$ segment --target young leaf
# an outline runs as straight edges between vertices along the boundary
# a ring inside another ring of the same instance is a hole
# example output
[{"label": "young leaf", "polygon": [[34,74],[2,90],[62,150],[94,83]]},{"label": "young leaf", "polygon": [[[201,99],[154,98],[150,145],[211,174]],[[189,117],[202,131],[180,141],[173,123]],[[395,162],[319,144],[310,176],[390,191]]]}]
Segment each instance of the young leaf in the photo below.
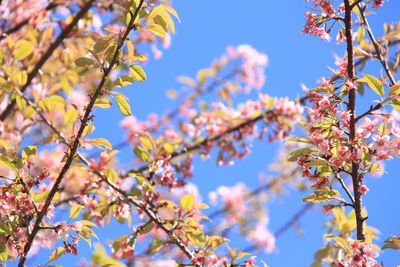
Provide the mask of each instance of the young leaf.
[{"label": "young leaf", "polygon": [[147,77],[144,71],[141,66],[137,65],[131,65],[130,68],[132,75],[136,81],[143,82]]},{"label": "young leaf", "polygon": [[311,194],[310,194],[303,199],[303,202],[322,203],[324,203],[334,199],[338,199],[337,197],[340,195],[338,191],[336,190],[333,190],[325,192],[317,191]]},{"label": "young leaf", "polygon": [[157,24],[150,24],[152,25],[147,25],[146,28],[150,30],[153,34],[161,38],[164,38],[166,35],[167,34],[163,27]]},{"label": "young leaf", "polygon": [[187,212],[191,210],[194,204],[195,200],[194,196],[191,194],[185,194],[180,200],[180,204],[183,210]]},{"label": "young leaf", "polygon": [[84,206],[77,204],[73,206],[72,207],[70,211],[70,219],[73,219],[79,216],[81,209],[85,207]]},{"label": "young leaf", "polygon": [[94,65],[95,63],[95,61],[89,58],[83,57],[81,57],[77,59],[76,58],[75,63],[76,65],[82,67],[91,66],[89,65]]},{"label": "young leaf", "polygon": [[89,143],[98,147],[103,146],[108,149],[111,150],[112,150],[112,146],[110,142],[106,139],[102,138],[97,138],[90,140]]},{"label": "young leaf", "polygon": [[29,56],[33,51],[34,49],[34,45],[31,41],[23,40],[19,40],[16,44],[16,51],[14,57],[17,60],[22,60]]},{"label": "young leaf", "polygon": [[365,74],[364,75],[364,79],[367,83],[369,87],[375,91],[378,95],[383,96],[384,94],[384,87],[381,81],[377,78],[371,75]]},{"label": "young leaf", "polygon": [[50,261],[54,261],[60,258],[66,251],[64,247],[58,247],[57,249],[52,252],[48,259]]},{"label": "young leaf", "polygon": [[301,149],[297,149],[291,152],[288,158],[288,161],[294,162],[295,161],[301,156],[304,154],[310,153],[316,150],[312,148],[299,148]]},{"label": "young leaf", "polygon": [[145,162],[149,162],[150,160],[150,156],[148,154],[143,148],[139,147],[135,147],[134,149],[134,153],[142,160]]},{"label": "young leaf", "polygon": [[126,100],[123,96],[118,95],[114,97],[114,98],[117,104],[122,115],[127,116],[128,116],[132,115],[129,103]]},{"label": "young leaf", "polygon": [[101,98],[97,99],[94,105],[94,106],[102,108],[108,108],[112,106],[112,104],[110,100],[106,98]]}]

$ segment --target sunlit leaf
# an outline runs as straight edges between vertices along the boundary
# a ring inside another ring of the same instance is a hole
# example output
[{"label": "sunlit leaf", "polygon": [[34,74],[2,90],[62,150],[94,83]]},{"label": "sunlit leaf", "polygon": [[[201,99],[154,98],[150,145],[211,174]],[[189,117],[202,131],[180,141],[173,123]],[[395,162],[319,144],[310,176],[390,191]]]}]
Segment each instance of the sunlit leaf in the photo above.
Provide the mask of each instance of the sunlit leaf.
[{"label": "sunlit leaf", "polygon": [[135,80],[141,82],[145,81],[147,77],[145,72],[144,71],[141,66],[137,65],[131,65],[130,67],[131,73]]},{"label": "sunlit leaf", "polygon": [[79,216],[81,209],[85,207],[84,206],[77,204],[73,206],[72,205],[70,212],[70,219],[73,219]]},{"label": "sunlit leaf", "polygon": [[370,88],[379,95],[382,96],[384,95],[384,87],[381,81],[377,78],[371,75],[365,74],[364,75],[364,79],[367,83]]},{"label": "sunlit leaf", "polygon": [[52,252],[48,259],[49,262],[54,261],[60,258],[66,251],[67,250],[63,247],[58,247],[57,249]]},{"label": "sunlit leaf", "polygon": [[183,210],[187,212],[191,210],[194,204],[195,200],[194,196],[191,194],[185,194],[180,200],[180,204]]},{"label": "sunlit leaf", "polygon": [[122,115],[127,116],[128,116],[132,115],[129,103],[126,100],[123,96],[118,95],[114,97],[114,98],[117,104]]},{"label": "sunlit leaf", "polygon": [[34,49],[34,43],[30,41],[24,40],[19,40],[16,44],[16,51],[14,55],[14,58],[17,60],[22,60],[29,56],[33,51]]}]

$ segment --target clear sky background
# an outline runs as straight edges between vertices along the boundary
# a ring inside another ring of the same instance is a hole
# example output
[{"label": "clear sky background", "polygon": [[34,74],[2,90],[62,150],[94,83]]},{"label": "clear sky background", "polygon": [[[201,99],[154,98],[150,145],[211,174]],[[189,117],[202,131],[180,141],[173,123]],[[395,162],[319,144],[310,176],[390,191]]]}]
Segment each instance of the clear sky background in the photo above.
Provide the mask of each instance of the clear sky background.
[{"label": "clear sky background", "polygon": [[[345,44],[337,46],[334,40],[329,43],[300,33],[305,21],[304,12],[309,11],[304,0],[283,0],[279,1],[263,0],[242,1],[234,0],[174,0],[174,6],[180,15],[181,23],[176,26],[177,34],[173,36],[171,49],[164,51],[164,57],[157,61],[150,60],[144,68],[148,77],[147,82],[135,84],[122,90],[130,99],[133,114],[142,120],[146,120],[148,114],[154,112],[160,114],[175,108],[175,103],[165,97],[165,90],[172,88],[180,89],[175,77],[182,75],[194,77],[199,69],[208,67],[212,60],[220,56],[228,45],[249,44],[269,56],[269,65],[266,71],[267,80],[262,92],[274,96],[288,96],[293,99],[304,94],[299,84],[303,83],[310,88],[315,86],[318,78],[331,75],[328,65],[334,67],[334,51],[340,56],[344,56]],[[198,185],[203,196],[207,198],[208,193],[221,185],[233,185],[242,180],[251,188],[258,186],[258,177],[274,159],[279,144],[270,144],[263,142],[255,144],[252,154],[245,160],[236,162],[232,167],[215,167],[215,159],[207,162],[196,161],[193,183]],[[323,244],[322,234],[326,231],[322,227],[328,218],[317,208],[300,220],[305,235],[300,238],[292,228],[277,240],[277,252],[270,254],[257,253],[257,260],[263,260],[271,266],[309,266],[313,261],[313,255]],[[399,191],[400,185],[399,158],[387,164],[387,174],[380,178],[366,180],[371,190],[364,199],[369,213],[368,224],[382,230],[380,243],[391,235],[400,235]],[[285,198],[268,206],[270,220],[269,227],[272,232],[277,229],[304,205],[301,201],[307,192],[288,191]],[[123,119],[115,106],[109,110],[98,110],[95,121],[96,135],[112,140],[114,144],[119,143],[126,134],[118,127],[119,121]],[[400,0],[390,0],[369,19],[376,36],[381,35],[383,22],[392,22],[400,20]],[[400,264],[400,252],[385,249],[381,258],[387,267]],[[113,225],[100,233],[103,241],[123,234],[117,224]],[[80,261],[80,257],[70,255],[62,257],[59,263],[65,266],[73,266]],[[124,149],[121,154],[121,161],[128,165],[133,156],[131,149]],[[232,245],[243,249],[249,245],[232,239]],[[80,247],[86,254],[91,249],[82,241]],[[29,262],[39,263],[40,255]]]}]

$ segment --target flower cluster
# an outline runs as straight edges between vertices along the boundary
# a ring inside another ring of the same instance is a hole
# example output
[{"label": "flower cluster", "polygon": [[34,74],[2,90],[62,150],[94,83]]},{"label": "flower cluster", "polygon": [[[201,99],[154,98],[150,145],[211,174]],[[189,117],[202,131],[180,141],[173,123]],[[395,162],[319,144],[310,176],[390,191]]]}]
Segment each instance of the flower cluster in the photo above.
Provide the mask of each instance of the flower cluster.
[{"label": "flower cluster", "polygon": [[359,241],[354,241],[351,245],[350,251],[347,253],[349,253],[344,260],[337,260],[335,263],[337,267],[343,267],[352,266],[359,267],[357,266],[364,267],[380,267],[381,265],[376,262],[375,258],[379,255],[376,249],[373,248],[372,245],[367,245],[363,243],[357,242]]}]

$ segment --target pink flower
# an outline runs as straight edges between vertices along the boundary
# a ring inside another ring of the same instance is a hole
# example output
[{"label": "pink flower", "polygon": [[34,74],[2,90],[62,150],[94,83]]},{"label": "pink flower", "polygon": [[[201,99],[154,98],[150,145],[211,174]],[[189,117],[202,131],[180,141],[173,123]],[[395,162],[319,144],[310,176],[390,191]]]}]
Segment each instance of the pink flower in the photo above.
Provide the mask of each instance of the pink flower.
[{"label": "pink flower", "polygon": [[381,7],[383,5],[384,1],[385,0],[374,0],[373,7],[373,8],[377,9]]},{"label": "pink flower", "polygon": [[361,124],[356,129],[356,133],[358,138],[369,138],[374,131],[376,130],[376,126],[378,123],[378,119],[376,119],[376,118],[372,120],[367,117],[366,117]]},{"label": "pink flower", "polygon": [[328,205],[324,205],[322,209],[322,211],[323,213],[328,214],[332,213],[332,209],[336,207],[335,205],[329,204]]},{"label": "pink flower", "polygon": [[362,195],[366,195],[366,194],[369,190],[369,188],[367,186],[363,185],[359,188],[359,190]]},{"label": "pink flower", "polygon": [[257,224],[256,228],[252,231],[250,233],[247,237],[248,241],[254,242],[258,249],[259,248],[263,248],[266,253],[272,253],[275,248],[275,237],[266,227],[266,222],[261,222]]}]

